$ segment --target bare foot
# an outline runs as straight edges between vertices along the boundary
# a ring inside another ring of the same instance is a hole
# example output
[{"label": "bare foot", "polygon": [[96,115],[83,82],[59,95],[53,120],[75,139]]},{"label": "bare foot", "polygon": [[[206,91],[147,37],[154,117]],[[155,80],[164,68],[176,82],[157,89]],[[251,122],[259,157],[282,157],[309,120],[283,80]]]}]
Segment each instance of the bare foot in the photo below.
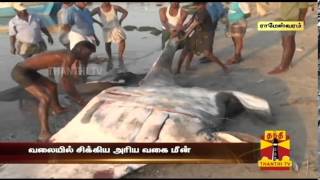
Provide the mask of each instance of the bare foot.
[{"label": "bare foot", "polygon": [[280,66],[277,67],[271,71],[267,73],[271,75],[278,74],[285,72],[289,69],[288,68],[284,68]]},{"label": "bare foot", "polygon": [[50,132],[41,132],[38,137],[37,141],[40,142],[49,142],[49,140],[52,135]]},{"label": "bare foot", "polygon": [[69,109],[68,108],[60,107],[56,109],[55,108],[52,112],[52,116],[53,114],[55,116],[69,111]]},{"label": "bare foot", "polygon": [[237,64],[241,62],[242,61],[242,57],[237,57],[235,56],[231,58],[227,61],[227,65]]}]

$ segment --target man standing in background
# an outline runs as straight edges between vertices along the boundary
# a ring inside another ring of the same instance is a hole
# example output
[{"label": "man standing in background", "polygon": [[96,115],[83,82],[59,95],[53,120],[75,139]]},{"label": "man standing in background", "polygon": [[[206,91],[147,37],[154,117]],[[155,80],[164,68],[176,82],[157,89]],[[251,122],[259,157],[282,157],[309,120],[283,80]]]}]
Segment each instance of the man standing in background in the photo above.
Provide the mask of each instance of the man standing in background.
[{"label": "man standing in background", "polygon": [[[225,16],[226,12],[226,11],[222,3],[220,2],[208,2],[206,6],[207,10],[209,13],[210,14],[213,26],[212,25],[213,36],[213,40],[212,41],[214,45],[215,32],[217,28],[219,20],[224,16]],[[200,58],[200,62],[202,63],[206,63],[211,62],[211,61],[203,57],[204,58]],[[213,48],[213,44],[212,47]],[[211,50],[213,51],[213,49]]]},{"label": "man standing in background", "polygon": [[[93,20],[96,22],[102,27],[103,31],[103,35],[105,43],[105,49],[107,54],[109,58],[107,65],[107,71],[111,70],[113,67],[113,63],[111,49],[111,43],[116,43],[118,46],[118,51],[119,65],[119,69],[124,72],[127,71],[124,64],[124,60],[123,57],[126,45],[126,35],[121,25],[123,21],[127,16],[128,15],[128,11],[123,8],[122,7],[117,5],[113,5],[109,2],[103,2],[100,7],[95,8],[91,11],[92,16],[98,14],[100,18],[100,22]],[[119,20],[118,15],[119,11],[122,14],[120,18]]]},{"label": "man standing in background", "polygon": [[[41,35],[41,32],[45,34],[48,38],[48,42],[53,45],[53,40],[51,35],[48,31],[40,17],[33,14],[29,14],[26,7],[21,3],[13,3],[13,7],[18,14],[9,21],[9,32],[11,49],[11,53],[19,55],[25,59],[30,57],[36,54],[47,50],[47,47]],[[49,72],[48,71],[49,77],[54,77],[53,68],[48,68]]]},{"label": "man standing in background", "polygon": [[228,12],[228,20],[230,31],[230,35],[231,35],[234,46],[234,56],[228,60],[227,64],[234,64],[239,63],[242,59],[242,51],[244,44],[244,37],[246,32],[247,26],[247,21],[246,19],[251,16],[250,11],[249,5],[248,3],[236,2],[232,2],[230,5]]},{"label": "man standing in background", "polygon": [[[58,23],[61,27],[63,24],[63,19],[65,19],[67,14],[67,11],[71,6],[72,8],[73,2],[63,2],[63,4],[61,8],[58,12],[57,15]],[[62,27],[60,28],[60,32],[59,39],[60,43],[68,49],[70,48],[70,44],[68,36],[68,33],[64,31],[63,31]]]},{"label": "man standing in background", "polygon": [[[282,46],[283,50],[281,63],[271,71],[267,74],[277,74],[282,73],[288,70],[293,58],[296,47],[295,39],[296,31],[282,31],[281,34]],[[305,17],[307,12],[308,7],[308,3],[304,2],[290,2],[288,3],[281,3],[280,6],[280,16],[279,21],[305,21]]]},{"label": "man standing in background", "polygon": [[[67,14],[63,20],[62,24],[63,24],[62,28],[65,33],[68,33],[68,37],[70,44],[69,49],[72,50],[73,48],[78,42],[83,41],[88,41],[98,46],[100,43],[94,32],[93,23],[94,22],[90,11],[86,8],[88,4],[88,2],[76,2],[72,7],[68,8],[67,13]],[[81,73],[83,78],[86,78],[87,74],[86,72],[87,64],[82,64],[81,66],[82,70]],[[77,60],[75,65],[73,65],[75,73],[77,76],[79,73],[79,60],[78,62]]]},{"label": "man standing in background", "polygon": [[76,2],[72,7],[68,8],[66,17],[64,18],[62,23],[63,25],[63,30],[67,33],[69,33],[68,38],[69,36],[70,44],[70,50],[79,42],[85,40],[86,40],[94,44],[99,45],[99,41],[95,34],[93,26],[93,19],[92,19],[90,11],[86,8],[88,4],[88,2]]},{"label": "man standing in background", "polygon": [[162,35],[162,50],[165,46],[165,44],[168,39],[169,39],[171,34],[173,30],[176,30],[178,32],[182,30],[183,30],[183,25],[185,20],[188,15],[186,11],[181,7],[180,6],[179,2],[172,2],[168,7],[164,7],[159,10],[160,20],[163,26],[162,27],[163,30]]}]

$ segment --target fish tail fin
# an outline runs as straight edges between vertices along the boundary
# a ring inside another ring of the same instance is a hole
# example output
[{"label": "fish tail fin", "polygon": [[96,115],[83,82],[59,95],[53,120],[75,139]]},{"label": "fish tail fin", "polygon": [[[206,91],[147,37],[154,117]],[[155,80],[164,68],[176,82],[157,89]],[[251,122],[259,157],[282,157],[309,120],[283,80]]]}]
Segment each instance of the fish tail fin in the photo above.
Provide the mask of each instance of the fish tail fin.
[{"label": "fish tail fin", "polygon": [[237,91],[231,91],[230,93],[234,95],[237,98],[247,111],[256,116],[264,121],[268,123],[274,123],[274,119],[272,115],[271,108],[270,104],[265,100],[259,97],[241,92]]}]

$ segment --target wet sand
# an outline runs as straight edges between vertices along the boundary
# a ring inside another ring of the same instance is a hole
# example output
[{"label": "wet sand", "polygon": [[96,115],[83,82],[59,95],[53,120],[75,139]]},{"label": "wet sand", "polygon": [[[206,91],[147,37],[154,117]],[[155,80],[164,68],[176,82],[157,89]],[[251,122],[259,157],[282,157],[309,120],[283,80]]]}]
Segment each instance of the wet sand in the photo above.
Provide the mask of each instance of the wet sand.
[{"label": "wet sand", "polygon": [[[256,95],[266,99],[270,102],[277,123],[272,125],[257,121],[253,122],[245,119],[241,116],[234,119],[242,123],[228,122],[227,129],[250,133],[257,136],[262,135],[264,130],[273,129],[287,129],[292,140],[291,149],[293,159],[301,165],[300,172],[262,172],[258,169],[257,164],[217,165],[149,165],[133,173],[126,176],[126,178],[152,178],[169,177],[173,178],[194,177],[210,178],[269,177],[274,178],[297,177],[318,177],[317,168],[317,128],[316,124],[317,116],[317,53],[317,43],[315,39],[317,33],[316,22],[316,11],[308,15],[305,32],[297,34],[296,38],[297,48],[303,48],[303,51],[297,51],[294,56],[293,65],[289,72],[281,75],[271,76],[266,73],[280,63],[282,48],[281,50],[280,34],[276,32],[257,32],[255,23],[259,20],[272,20],[278,17],[275,13],[263,18],[256,17],[255,12],[249,20],[249,24],[245,40],[245,46],[243,54],[244,61],[240,64],[231,66],[233,71],[226,76],[217,65],[212,63],[200,64],[196,56],[192,65],[197,69],[190,72],[185,72],[175,77],[180,86],[190,87],[197,86],[217,90],[237,90]],[[19,102],[0,102],[0,115],[5,118],[1,118],[0,135],[0,141],[35,141],[39,128],[35,107],[36,102],[32,100],[24,100],[23,109],[19,109]],[[161,36],[154,36],[146,32],[129,31],[127,35],[127,49],[125,53],[125,63],[129,71],[136,73],[146,73],[160,53],[161,41]],[[158,16],[158,7],[153,3],[118,3],[129,10],[129,15],[122,25],[153,26],[160,29],[161,25]],[[18,57],[9,54],[9,42],[7,34],[0,34],[0,41],[6,43],[0,43],[0,62],[1,84],[0,91],[16,86],[10,76],[10,72],[14,64],[22,60]],[[214,52],[224,63],[233,52],[232,40],[224,36],[224,26],[219,23],[214,46]],[[55,133],[62,127],[81,109],[72,105],[64,96],[60,96],[63,105],[72,107],[72,112],[54,118],[50,116],[50,124]],[[89,77],[93,80],[110,77],[105,71],[106,64],[91,64],[88,69],[99,69],[100,75]],[[104,46],[100,45],[95,56],[105,56]],[[54,34],[55,44],[48,49],[62,48],[57,39],[57,35]],[[96,33],[102,42],[101,29],[95,24]],[[174,70],[181,51],[177,51],[175,58]],[[114,61],[117,60],[117,50],[113,44]],[[117,62],[113,65],[117,67]]]}]

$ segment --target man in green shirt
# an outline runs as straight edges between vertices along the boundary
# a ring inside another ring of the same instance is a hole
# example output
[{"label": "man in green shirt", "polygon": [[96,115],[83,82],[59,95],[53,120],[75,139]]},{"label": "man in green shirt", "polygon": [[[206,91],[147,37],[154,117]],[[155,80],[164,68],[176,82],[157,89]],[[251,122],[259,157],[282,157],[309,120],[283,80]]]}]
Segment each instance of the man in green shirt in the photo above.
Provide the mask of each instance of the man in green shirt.
[{"label": "man in green shirt", "polygon": [[229,5],[228,16],[228,21],[230,29],[230,32],[234,46],[234,56],[228,60],[227,64],[229,65],[239,63],[242,59],[242,52],[244,41],[244,37],[246,32],[247,26],[247,18],[251,16],[250,8],[248,3],[238,2],[233,2]]}]

